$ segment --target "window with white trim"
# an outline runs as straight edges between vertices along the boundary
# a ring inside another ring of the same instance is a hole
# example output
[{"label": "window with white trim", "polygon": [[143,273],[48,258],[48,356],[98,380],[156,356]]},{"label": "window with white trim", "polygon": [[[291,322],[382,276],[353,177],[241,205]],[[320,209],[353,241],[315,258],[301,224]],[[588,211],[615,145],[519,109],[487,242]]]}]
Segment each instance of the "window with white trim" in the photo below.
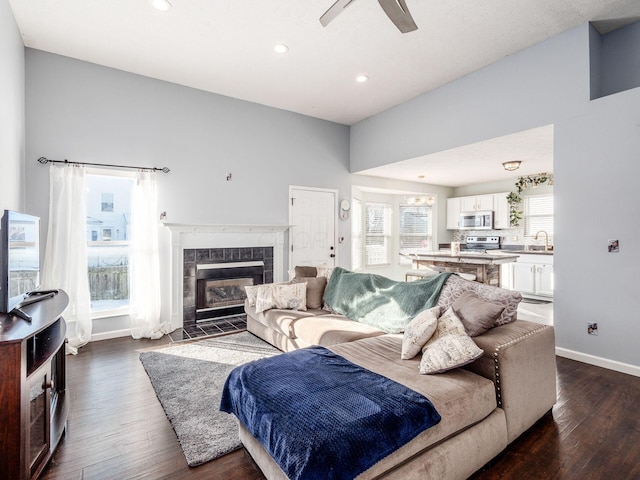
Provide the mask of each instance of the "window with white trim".
[{"label": "window with white trim", "polygon": [[87,222],[87,271],[89,282],[92,312],[101,316],[115,313],[129,305],[129,272],[130,238],[129,234],[131,194],[135,179],[132,175],[118,172],[114,173],[86,174],[87,193],[86,200]]},{"label": "window with white trim", "polygon": [[351,267],[353,271],[359,271],[362,267],[362,203],[359,199],[353,198],[352,201],[352,242]]},{"label": "window with white trim", "polygon": [[378,266],[390,264],[391,225],[391,207],[389,203],[373,202],[366,202],[365,207],[365,242],[366,266]]},{"label": "window with white trim", "polygon": [[534,236],[537,232],[542,231],[547,232],[549,236],[553,236],[554,232],[554,200],[553,194],[543,194],[539,195],[533,195],[525,196],[524,201],[524,215],[525,235],[530,236]]},{"label": "window with white trim", "polygon": [[[399,250],[400,254],[409,254],[416,253],[430,249],[432,242],[432,234],[433,212],[432,207],[403,204],[399,204]],[[412,261],[404,256],[400,256],[400,263],[408,264]]]}]

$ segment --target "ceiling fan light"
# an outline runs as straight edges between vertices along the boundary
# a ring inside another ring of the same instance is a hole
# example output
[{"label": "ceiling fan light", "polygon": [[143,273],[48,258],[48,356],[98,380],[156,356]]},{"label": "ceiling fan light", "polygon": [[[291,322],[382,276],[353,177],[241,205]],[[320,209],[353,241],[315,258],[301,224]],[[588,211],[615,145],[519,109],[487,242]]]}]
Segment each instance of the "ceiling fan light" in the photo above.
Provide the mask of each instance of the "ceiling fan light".
[{"label": "ceiling fan light", "polygon": [[510,161],[502,163],[503,166],[506,171],[513,171],[518,170],[522,162],[520,161]]},{"label": "ceiling fan light", "polygon": [[166,11],[170,10],[172,6],[170,2],[167,0],[151,0],[151,5],[158,10],[162,11]]}]

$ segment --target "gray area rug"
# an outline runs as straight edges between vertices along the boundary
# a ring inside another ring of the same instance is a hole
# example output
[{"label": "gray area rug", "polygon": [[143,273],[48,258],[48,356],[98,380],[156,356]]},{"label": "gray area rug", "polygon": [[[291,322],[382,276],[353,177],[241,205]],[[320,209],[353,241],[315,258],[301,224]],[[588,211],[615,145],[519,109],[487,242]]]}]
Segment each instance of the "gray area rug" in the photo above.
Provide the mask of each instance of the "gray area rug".
[{"label": "gray area rug", "polygon": [[278,354],[280,351],[248,332],[242,332],[237,334],[205,339],[192,343],[176,345],[161,349],[140,353],[140,359],[150,379],[159,400],[177,436],[189,466],[193,467],[214,459],[241,447],[235,417],[218,410],[223,386],[230,371],[238,365]]}]

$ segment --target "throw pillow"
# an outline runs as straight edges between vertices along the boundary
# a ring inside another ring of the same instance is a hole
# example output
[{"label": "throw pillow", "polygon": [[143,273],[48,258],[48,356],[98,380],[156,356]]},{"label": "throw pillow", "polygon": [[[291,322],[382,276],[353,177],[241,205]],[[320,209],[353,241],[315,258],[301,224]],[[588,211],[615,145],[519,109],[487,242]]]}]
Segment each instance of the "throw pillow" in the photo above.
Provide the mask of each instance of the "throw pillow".
[{"label": "throw pillow", "polygon": [[258,285],[256,297],[256,313],[260,313],[265,311],[276,307],[275,300],[273,294],[273,290],[274,284],[261,284],[263,285]]},{"label": "throw pillow", "polygon": [[465,365],[472,362],[484,353],[466,333],[463,325],[451,307],[438,319],[438,324],[435,333],[422,349],[423,355],[420,364],[419,374],[441,373],[451,369]]},{"label": "throw pillow", "polygon": [[503,312],[505,307],[488,302],[482,299],[475,293],[471,291],[467,291],[462,294],[452,305],[453,310],[464,326],[467,333],[472,337],[480,335],[484,333],[494,326],[495,322]]},{"label": "throw pillow", "polygon": [[317,276],[320,277],[325,277],[327,281],[328,282],[333,272],[334,268],[335,267],[330,267],[323,265],[321,265],[317,267]]},{"label": "throw pillow", "polygon": [[413,318],[406,327],[404,332],[402,345],[401,358],[405,360],[414,358],[420,351],[425,344],[431,337],[437,328],[439,315],[440,317],[441,308],[437,306],[421,312]]},{"label": "throw pillow", "polygon": [[256,306],[256,302],[258,291],[259,285],[252,285],[250,286],[244,286],[245,290],[247,299],[249,306]]},{"label": "throw pillow", "polygon": [[437,304],[445,310],[449,308],[457,298],[467,291],[471,291],[475,293],[484,300],[497,305],[503,306],[504,310],[495,322],[494,326],[497,326],[513,322],[517,319],[517,310],[522,297],[520,292],[509,290],[494,286],[484,284],[474,281],[465,280],[456,275],[452,275],[447,280],[441,291]]},{"label": "throw pillow", "polygon": [[282,284],[275,284],[273,287],[273,296],[277,308],[281,309],[300,310],[307,311],[306,298],[307,282],[302,283]]},{"label": "throw pillow", "polygon": [[316,277],[317,275],[317,267],[313,266],[296,266],[294,270],[295,272],[295,277]]},{"label": "throw pillow", "polygon": [[293,279],[293,283],[300,283],[307,282],[306,299],[306,305],[308,309],[321,309],[323,306],[323,296],[327,281],[325,277],[297,277]]}]

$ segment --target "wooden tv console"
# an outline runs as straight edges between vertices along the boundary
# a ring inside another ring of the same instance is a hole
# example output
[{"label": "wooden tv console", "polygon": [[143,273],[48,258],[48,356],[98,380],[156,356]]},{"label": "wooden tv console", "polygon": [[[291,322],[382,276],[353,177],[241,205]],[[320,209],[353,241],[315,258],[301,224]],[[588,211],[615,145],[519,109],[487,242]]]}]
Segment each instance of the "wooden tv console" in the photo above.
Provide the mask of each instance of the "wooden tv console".
[{"label": "wooden tv console", "polygon": [[23,307],[23,311],[32,317],[32,322],[0,312],[0,453],[0,478],[21,480],[38,478],[53,454],[65,430],[69,406],[69,397],[66,393],[65,343],[66,325],[62,315],[70,300],[65,292],[61,291],[54,297]]}]

